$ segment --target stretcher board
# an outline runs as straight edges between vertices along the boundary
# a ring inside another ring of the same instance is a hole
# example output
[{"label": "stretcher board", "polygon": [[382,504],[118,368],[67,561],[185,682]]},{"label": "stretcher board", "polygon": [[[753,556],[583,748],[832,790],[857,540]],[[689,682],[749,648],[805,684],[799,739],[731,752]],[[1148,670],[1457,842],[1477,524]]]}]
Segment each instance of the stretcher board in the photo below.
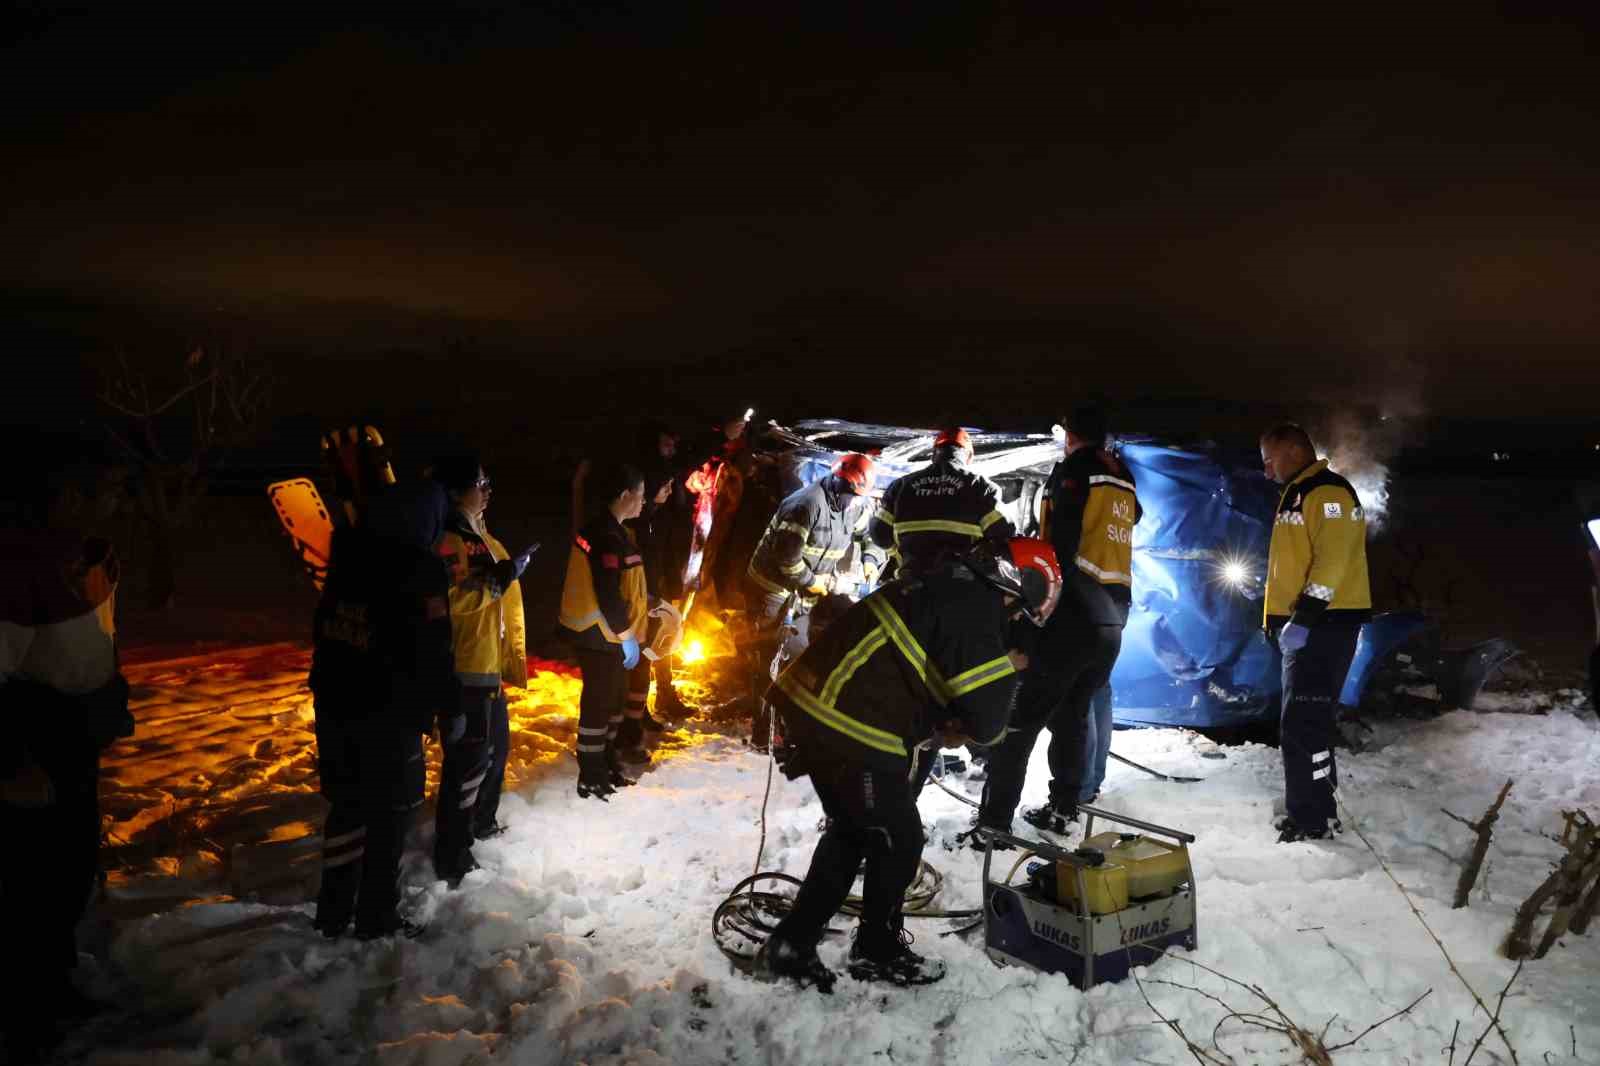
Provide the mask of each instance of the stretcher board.
[{"label": "stretcher board", "polygon": [[322,452],[334,481],[334,496],[342,505],[351,525],[357,524],[359,511],[366,497],[385,485],[393,485],[396,480],[389,458],[389,450],[378,430],[372,426],[353,426],[332,430],[321,437]]},{"label": "stretcher board", "polygon": [[305,477],[269,484],[267,492],[281,523],[318,591],[322,589],[331,557],[331,544],[335,524],[314,484]]}]

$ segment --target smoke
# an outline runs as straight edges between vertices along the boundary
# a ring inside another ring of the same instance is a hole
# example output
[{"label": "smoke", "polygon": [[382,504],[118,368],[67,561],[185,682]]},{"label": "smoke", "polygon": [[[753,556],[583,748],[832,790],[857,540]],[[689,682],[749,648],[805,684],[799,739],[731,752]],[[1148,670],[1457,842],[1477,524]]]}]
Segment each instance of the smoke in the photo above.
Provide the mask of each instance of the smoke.
[{"label": "smoke", "polygon": [[1351,482],[1363,507],[1370,531],[1379,532],[1387,522],[1390,499],[1390,463],[1419,432],[1418,421],[1424,413],[1423,372],[1420,362],[1406,354],[1407,340],[1402,331],[1372,340],[1383,366],[1376,396],[1365,404],[1348,406],[1322,420],[1314,437],[1322,455],[1328,458],[1330,467]]}]

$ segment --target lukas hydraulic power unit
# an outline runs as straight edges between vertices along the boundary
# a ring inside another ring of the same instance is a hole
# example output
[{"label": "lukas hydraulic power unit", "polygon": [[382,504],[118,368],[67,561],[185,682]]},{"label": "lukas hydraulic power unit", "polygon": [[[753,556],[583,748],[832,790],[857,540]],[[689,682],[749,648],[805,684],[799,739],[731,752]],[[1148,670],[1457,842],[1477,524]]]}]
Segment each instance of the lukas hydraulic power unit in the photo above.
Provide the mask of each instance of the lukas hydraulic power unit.
[{"label": "lukas hydraulic power unit", "polygon": [[[1081,804],[1078,810],[1088,816],[1082,845],[1072,850],[999,832],[990,834],[983,867],[984,922],[987,952],[996,962],[1022,964],[1045,972],[1066,974],[1080,989],[1126,977],[1131,967],[1148,964],[1170,947],[1197,947],[1195,885],[1188,849],[1195,836]],[[1002,882],[990,878],[995,844],[1003,841],[1025,850]],[[1095,818],[1119,824],[1136,832],[1094,832]],[[1017,871],[1027,862],[1026,879],[1017,880]]]}]

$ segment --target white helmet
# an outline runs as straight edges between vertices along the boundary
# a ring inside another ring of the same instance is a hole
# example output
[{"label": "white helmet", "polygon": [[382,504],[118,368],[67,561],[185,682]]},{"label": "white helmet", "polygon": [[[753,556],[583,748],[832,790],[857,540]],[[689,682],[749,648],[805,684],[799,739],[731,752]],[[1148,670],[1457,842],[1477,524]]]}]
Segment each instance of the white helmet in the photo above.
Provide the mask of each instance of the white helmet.
[{"label": "white helmet", "polygon": [[660,601],[648,613],[647,641],[643,651],[644,656],[653,661],[672,655],[680,648],[683,635],[683,620],[678,610],[670,602]]}]

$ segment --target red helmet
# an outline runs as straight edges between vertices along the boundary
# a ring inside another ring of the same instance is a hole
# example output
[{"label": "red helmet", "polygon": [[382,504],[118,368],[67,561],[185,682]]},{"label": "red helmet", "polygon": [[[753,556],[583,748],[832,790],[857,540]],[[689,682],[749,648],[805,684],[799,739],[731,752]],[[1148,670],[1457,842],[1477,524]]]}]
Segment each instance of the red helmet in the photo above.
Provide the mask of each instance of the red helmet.
[{"label": "red helmet", "polygon": [[1049,543],[1035,538],[1013,537],[1002,547],[986,540],[967,556],[968,565],[983,579],[1002,592],[1018,599],[1030,621],[1042,627],[1056,609],[1062,589],[1062,573],[1055,550]]},{"label": "red helmet", "polygon": [[935,452],[942,448],[955,448],[965,451],[970,456],[973,451],[973,443],[970,435],[965,429],[958,426],[947,426],[939,430],[933,442]]},{"label": "red helmet", "polygon": [[871,457],[861,453],[850,453],[841,457],[834,465],[831,472],[848,484],[856,495],[865,495],[872,484],[875,464]]}]

